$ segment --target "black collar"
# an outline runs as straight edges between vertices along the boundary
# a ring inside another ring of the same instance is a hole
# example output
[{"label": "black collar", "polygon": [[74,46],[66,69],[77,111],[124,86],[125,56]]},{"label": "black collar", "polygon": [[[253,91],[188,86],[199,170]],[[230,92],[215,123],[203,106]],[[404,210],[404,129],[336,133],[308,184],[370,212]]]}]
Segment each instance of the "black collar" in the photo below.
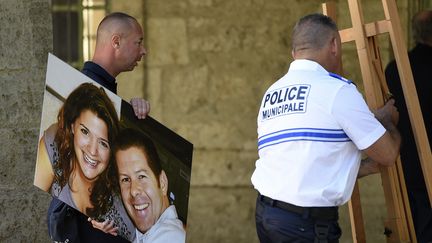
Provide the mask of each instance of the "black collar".
[{"label": "black collar", "polygon": [[106,70],[99,65],[91,61],[86,61],[82,70],[84,74],[109,90],[116,94],[117,92],[117,86],[115,77],[111,76]]}]

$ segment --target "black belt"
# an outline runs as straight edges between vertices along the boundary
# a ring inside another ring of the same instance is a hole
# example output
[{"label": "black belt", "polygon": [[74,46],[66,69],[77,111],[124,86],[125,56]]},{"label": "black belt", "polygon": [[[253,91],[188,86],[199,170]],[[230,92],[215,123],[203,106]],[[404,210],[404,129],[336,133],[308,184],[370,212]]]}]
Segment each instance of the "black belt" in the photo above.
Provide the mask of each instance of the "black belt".
[{"label": "black belt", "polygon": [[270,198],[259,194],[259,200],[273,207],[276,207],[286,211],[292,212],[297,214],[315,219],[322,220],[338,220],[338,207],[302,207],[276,200]]}]

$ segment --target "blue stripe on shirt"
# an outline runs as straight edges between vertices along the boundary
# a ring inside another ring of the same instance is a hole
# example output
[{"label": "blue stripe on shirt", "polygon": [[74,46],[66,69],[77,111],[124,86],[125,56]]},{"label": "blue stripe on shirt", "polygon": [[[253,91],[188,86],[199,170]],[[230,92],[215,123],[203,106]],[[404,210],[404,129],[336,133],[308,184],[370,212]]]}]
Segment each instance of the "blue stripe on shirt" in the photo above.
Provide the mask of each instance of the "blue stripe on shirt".
[{"label": "blue stripe on shirt", "polygon": [[258,140],[258,150],[268,146],[279,144],[284,142],[301,141],[329,142],[347,142],[352,140],[348,137],[342,129],[329,129],[307,128],[298,128],[296,129],[288,129],[275,132],[262,136]]},{"label": "blue stripe on shirt", "polygon": [[329,76],[333,77],[342,81],[346,83],[351,84],[352,82],[352,81],[345,78],[337,74],[329,72]]}]

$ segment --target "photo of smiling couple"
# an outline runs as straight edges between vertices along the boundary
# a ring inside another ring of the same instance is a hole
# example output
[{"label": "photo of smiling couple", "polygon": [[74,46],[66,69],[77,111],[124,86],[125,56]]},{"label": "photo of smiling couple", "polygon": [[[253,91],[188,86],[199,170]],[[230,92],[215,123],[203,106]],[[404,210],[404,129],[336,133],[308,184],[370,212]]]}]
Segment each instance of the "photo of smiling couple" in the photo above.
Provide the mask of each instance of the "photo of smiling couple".
[{"label": "photo of smiling couple", "polygon": [[[42,121],[35,174],[34,185],[47,192],[53,196],[47,215],[48,229],[51,239],[58,242],[80,242],[80,234],[89,234],[77,218],[86,217],[93,227],[94,239],[98,238],[98,234],[110,234],[113,242],[185,242],[186,232],[186,225],[192,145],[149,117],[143,120],[135,118],[128,104],[120,99],[116,105],[108,95],[109,91],[90,82],[80,82],[64,99],[56,115],[56,121],[45,127]],[[180,147],[184,146],[189,161],[184,162],[171,147]],[[63,95],[49,84],[48,70],[46,92],[50,91],[61,100]],[[165,136],[154,131],[166,130]],[[64,68],[65,63],[53,62]],[[50,105],[44,97],[44,107]],[[167,141],[181,141],[171,145]],[[57,81],[60,88],[63,81]],[[171,136],[178,136],[176,140]]]}]

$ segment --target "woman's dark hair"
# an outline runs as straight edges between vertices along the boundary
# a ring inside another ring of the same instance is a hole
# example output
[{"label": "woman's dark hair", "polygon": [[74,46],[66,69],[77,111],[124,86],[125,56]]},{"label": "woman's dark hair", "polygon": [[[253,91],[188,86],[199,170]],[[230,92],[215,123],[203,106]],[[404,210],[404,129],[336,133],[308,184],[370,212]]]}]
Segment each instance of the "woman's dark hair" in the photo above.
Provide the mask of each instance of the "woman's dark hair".
[{"label": "woman's dark hair", "polygon": [[[72,130],[72,125],[82,112],[87,111],[91,111],[99,118],[105,122],[108,132],[108,141],[111,147],[117,135],[119,128],[119,120],[116,111],[112,102],[106,94],[103,88],[99,88],[92,84],[88,83],[83,83],[70,93],[59,112],[57,119],[58,121],[58,129],[55,136],[55,141],[58,147],[59,153],[59,160],[54,166],[54,171],[60,171],[60,173],[55,173],[55,179],[59,184],[61,188],[70,183],[69,179],[73,170],[77,167],[77,159],[74,151],[74,140]],[[112,205],[111,193],[113,186],[110,179],[110,167],[114,165],[114,160],[111,149],[107,168],[101,173],[94,183],[91,193],[90,198],[93,208],[86,208],[86,214],[91,217],[96,218],[106,213]]]},{"label": "woman's dark hair", "polygon": [[[145,135],[141,132],[135,129],[131,128],[125,128],[120,131],[114,144],[113,148],[113,152],[114,156],[119,150],[126,150],[132,147],[136,147],[142,151],[146,158],[149,166],[156,178],[158,182],[158,186],[160,187],[159,178],[162,171],[161,161],[159,157],[155,146],[153,142]],[[115,177],[117,181],[115,183],[116,187],[116,191],[119,192],[118,181],[118,177],[117,164],[116,162],[114,168]]]}]

